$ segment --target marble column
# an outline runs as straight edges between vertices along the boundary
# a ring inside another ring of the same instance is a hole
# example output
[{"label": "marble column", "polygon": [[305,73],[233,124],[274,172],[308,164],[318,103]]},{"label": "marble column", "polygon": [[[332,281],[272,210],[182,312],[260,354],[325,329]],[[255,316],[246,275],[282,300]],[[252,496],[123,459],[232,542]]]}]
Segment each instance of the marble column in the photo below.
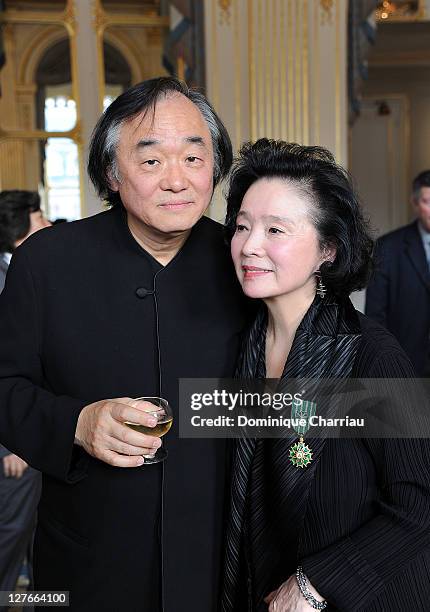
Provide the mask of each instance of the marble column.
[{"label": "marble column", "polygon": [[101,80],[100,76],[104,69],[98,51],[97,34],[95,26],[95,11],[96,5],[93,0],[73,0],[74,14],[69,25],[72,65],[73,96],[76,101],[79,117],[81,117],[81,141],[78,145],[79,149],[82,203],[81,208],[83,218],[102,211],[102,204],[95,192],[88,178],[86,170],[89,143],[92,131],[102,111],[100,87]]}]

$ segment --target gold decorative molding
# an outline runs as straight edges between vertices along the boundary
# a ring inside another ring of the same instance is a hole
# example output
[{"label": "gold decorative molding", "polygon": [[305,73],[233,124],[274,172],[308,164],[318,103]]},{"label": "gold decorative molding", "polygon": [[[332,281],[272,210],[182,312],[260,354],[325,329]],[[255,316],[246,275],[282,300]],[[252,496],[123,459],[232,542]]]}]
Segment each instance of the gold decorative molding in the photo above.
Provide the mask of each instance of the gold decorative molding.
[{"label": "gold decorative molding", "polygon": [[8,23],[3,26],[2,31],[5,42],[8,41],[9,43],[13,43],[14,41],[14,26],[10,23]]},{"label": "gold decorative molding", "polygon": [[15,90],[18,95],[27,95],[31,96],[35,95],[35,94],[37,90],[37,85],[34,83],[17,83],[15,87]]},{"label": "gold decorative molding", "polygon": [[161,27],[149,26],[145,29],[146,39],[149,46],[160,46],[162,43],[162,39],[163,35]]},{"label": "gold decorative molding", "polygon": [[33,109],[31,102],[26,102],[28,103],[23,103],[21,106],[22,118],[22,122],[26,130],[30,130],[32,126],[32,107]]},{"label": "gold decorative molding", "polygon": [[[82,148],[84,143],[83,141],[82,132],[81,121],[82,120],[78,119],[74,127],[70,132],[71,136],[69,137],[79,146],[77,147]],[[83,175],[82,178],[83,180]]]},{"label": "gold decorative molding", "polygon": [[93,0],[93,27],[96,33],[97,41],[98,75],[98,83],[99,105],[100,112],[102,112],[105,93],[105,80],[104,49],[103,44],[106,30],[114,26],[130,27],[143,26],[155,38],[154,30],[160,31],[158,41],[161,37],[161,30],[170,27],[170,18],[167,16],[160,16],[152,12],[144,14],[125,13],[121,14],[106,11],[103,7],[101,0]]},{"label": "gold decorative molding", "polygon": [[272,90],[273,52],[273,48],[274,38],[272,34],[271,27],[270,11],[271,5],[270,1],[267,1],[264,10],[264,19],[265,25],[263,37],[264,37],[266,50],[261,77],[265,82],[263,86],[266,111],[264,119],[265,126],[263,128],[265,132],[269,137],[273,137],[273,108],[268,108],[270,97],[271,99],[273,88]]},{"label": "gold decorative molding", "polygon": [[0,127],[0,141],[9,140],[18,140],[22,141],[33,140],[46,140],[49,138],[68,138],[79,144],[81,141],[81,132],[79,123],[77,122],[75,126],[72,130],[61,132],[51,132],[37,129],[29,130],[16,129],[14,130],[5,130]]},{"label": "gold decorative molding", "polygon": [[309,55],[310,51],[309,36],[309,0],[303,0],[303,81],[303,131],[302,140],[305,145],[310,145],[310,129],[309,125],[310,105],[309,95],[310,83],[310,78]]},{"label": "gold decorative molding", "polygon": [[219,86],[220,82],[219,75],[218,48],[218,35],[216,21],[216,5],[214,0],[211,4],[211,39],[210,37],[211,45],[212,67],[211,73],[212,75],[212,93],[213,103],[216,110],[219,111],[219,104],[220,100],[219,91]]},{"label": "gold decorative molding", "polygon": [[295,86],[294,79],[294,27],[295,23],[294,22],[295,14],[294,14],[292,2],[288,2],[287,25],[287,39],[288,43],[287,52],[288,62],[287,75],[288,109],[287,140],[294,141],[294,90]]},{"label": "gold decorative molding", "polygon": [[103,30],[108,27],[115,26],[126,26],[133,27],[140,26],[149,27],[170,28],[170,20],[169,16],[163,16],[152,14],[111,13],[104,10],[98,0],[95,1],[96,6],[94,10],[94,21],[93,23],[96,30]]},{"label": "gold decorative molding", "polygon": [[303,47],[302,38],[302,27],[301,10],[303,6],[303,0],[297,0],[294,7],[294,17],[295,21],[294,34],[294,94],[294,133],[293,140],[296,142],[302,142],[302,115],[303,111],[302,106],[302,85],[303,69],[302,62],[303,58],[302,51]]},{"label": "gold decorative molding", "polygon": [[331,24],[332,22],[332,12],[334,1],[335,0],[320,0],[321,16],[321,22],[323,25],[326,24]]},{"label": "gold decorative molding", "polygon": [[287,121],[288,117],[287,104],[287,87],[288,83],[287,76],[288,78],[287,67],[287,49],[286,38],[284,34],[287,31],[286,26],[286,8],[284,3],[281,3],[280,8],[280,21],[279,46],[280,68],[282,77],[280,80],[280,86],[281,90],[280,97],[280,137],[287,141]]},{"label": "gold decorative molding", "polygon": [[276,0],[272,0],[271,4],[272,16],[272,31],[271,35],[272,39],[272,48],[273,66],[272,70],[273,78],[273,128],[273,138],[281,138],[282,136],[280,128],[280,92],[281,83],[283,79],[279,78],[280,53],[279,44],[279,34],[280,8]]},{"label": "gold decorative molding", "polygon": [[[19,108],[19,122],[9,110],[11,117],[10,125],[16,124],[21,127],[5,130],[0,127],[0,141],[4,150],[16,152],[13,166],[16,170],[14,176],[21,177],[17,184],[25,185],[25,167],[24,158],[32,142],[43,141],[49,138],[70,138],[78,147],[78,154],[80,170],[80,191],[81,209],[83,204],[84,156],[80,116],[80,106],[78,80],[77,47],[76,37],[77,27],[75,8],[75,0],[67,0],[66,6],[63,11],[48,10],[34,11],[29,11],[9,9],[0,14],[0,24],[4,24],[5,44],[14,44],[14,28],[20,25],[37,25],[46,26],[43,32],[38,32],[32,45],[23,53],[18,71],[18,80],[15,89],[16,108]],[[37,65],[34,59],[35,46],[40,47],[47,35],[49,39],[62,38],[61,34],[54,33],[58,25],[65,29],[64,36],[69,38],[72,88],[72,96],[76,103],[77,120],[73,129],[65,132],[50,132],[43,130],[31,129],[33,123],[32,108],[25,98],[31,94],[30,88],[34,86],[27,73],[29,64]],[[16,54],[7,49],[8,63],[12,61]],[[10,160],[7,156],[6,167]],[[7,175],[12,176],[8,170]],[[3,172],[1,178],[3,184]]]},{"label": "gold decorative molding", "polygon": [[57,25],[50,25],[32,37],[32,45],[23,50],[18,68],[18,84],[28,85],[34,83],[35,73],[36,67],[44,53],[50,46],[62,39],[67,38],[68,33],[64,26],[60,29]]},{"label": "gold decorative molding", "polygon": [[73,0],[68,0],[64,11],[62,20],[70,36],[76,35],[76,26],[77,28],[76,20],[76,16],[74,4]]},{"label": "gold decorative molding", "polygon": [[321,123],[320,119],[321,113],[321,80],[320,41],[319,7],[314,3],[313,28],[313,47],[314,51],[312,57],[312,70],[313,92],[311,98],[313,98],[313,117],[312,115],[313,126],[311,144],[320,144],[320,131]]},{"label": "gold decorative molding", "polygon": [[20,189],[25,183],[25,174],[24,153],[23,142],[9,142],[7,143],[2,143],[0,150],[0,166],[2,170],[1,181],[1,189],[16,189],[19,185]]},{"label": "gold decorative molding", "polygon": [[17,24],[64,24],[64,12],[52,11],[42,11],[38,12],[32,11],[21,11],[12,9],[8,9],[0,14],[0,23]]},{"label": "gold decorative molding", "polygon": [[186,66],[184,58],[180,55],[177,60],[177,75],[178,79],[185,82],[185,74]]},{"label": "gold decorative molding", "polygon": [[238,3],[236,2],[233,6],[233,18],[234,40],[234,53],[235,75],[235,107],[234,111],[235,115],[235,148],[238,149],[241,144],[241,126],[242,122],[241,115],[241,80],[242,76],[241,65],[241,37],[239,23],[239,16]]},{"label": "gold decorative molding", "polygon": [[249,73],[249,89],[250,125],[250,134],[251,140],[257,139],[257,95],[256,72],[256,56],[254,43],[255,39],[255,22],[253,0],[248,0],[248,51]]},{"label": "gold decorative molding", "polygon": [[93,5],[93,11],[94,19],[93,24],[96,36],[97,54],[97,60],[98,68],[97,72],[98,84],[98,101],[99,111],[103,112],[103,107],[105,92],[105,76],[104,53],[104,35],[107,24],[107,17],[100,0],[94,0]]},{"label": "gold decorative molding", "polygon": [[[40,10],[29,10],[17,9],[12,2],[8,3],[9,9],[0,13],[0,21],[4,34],[5,45],[9,45],[6,50],[7,64],[2,76],[15,75],[1,101],[2,115],[9,129],[5,129],[0,125],[1,157],[6,169],[0,176],[3,185],[4,176],[8,177],[9,182],[20,176],[15,184],[25,185],[26,160],[29,149],[37,149],[36,143],[51,138],[70,138],[78,147],[78,153],[80,173],[80,194],[82,212],[85,212],[84,189],[85,174],[84,167],[85,153],[81,125],[81,113],[77,44],[79,8],[76,0],[67,0],[66,7],[40,3]],[[43,130],[32,129],[34,122],[27,96],[33,95],[28,88],[32,86],[35,68],[41,55],[41,49],[49,45],[43,42],[47,39],[51,42],[62,38],[69,39],[72,89],[72,96],[76,103],[77,122],[72,130],[65,132],[50,132]],[[99,48],[103,50],[103,36],[106,36],[106,28],[113,26],[152,28],[159,31],[161,36],[170,23],[169,17],[148,12],[120,14],[105,12],[100,5],[100,10],[94,12],[94,27],[100,38]],[[41,32],[33,31],[31,43],[19,56],[13,50],[16,32],[20,26],[41,26]],[[142,61],[136,52],[134,76],[138,81],[142,71]],[[15,70],[14,61],[19,58],[19,64]],[[104,70],[102,75],[104,87]],[[60,29],[64,32],[54,32]],[[10,169],[11,164],[15,170]]]},{"label": "gold decorative molding", "polygon": [[220,24],[223,25],[223,24],[230,25],[231,19],[231,10],[232,0],[218,0],[218,3],[220,11]]},{"label": "gold decorative molding", "polygon": [[[77,36],[76,15],[75,11],[74,0],[67,0],[66,8],[64,12],[64,26],[69,34],[70,56],[71,79],[72,83],[72,98],[74,99],[76,106],[76,124],[72,131],[77,129],[81,118],[81,111],[79,89],[78,53],[77,52]],[[83,157],[79,151],[79,163],[82,164]],[[81,188],[81,201],[83,197],[83,191]]]},{"label": "gold decorative molding", "polygon": [[107,22],[106,27],[117,25],[118,26],[132,26],[130,27],[143,26],[147,27],[156,26],[164,28],[170,28],[170,20],[169,16],[162,16],[150,14],[120,14],[104,12]]},{"label": "gold decorative molding", "polygon": [[263,0],[257,0],[256,30],[257,48],[256,58],[257,80],[257,87],[258,93],[256,103],[258,111],[257,115],[258,125],[258,138],[263,137],[265,134],[264,122],[265,118],[264,97],[264,82],[263,78],[264,74],[264,67],[263,62],[265,54],[263,32]]},{"label": "gold decorative molding", "polygon": [[[8,9],[0,14],[0,23],[21,24],[41,24],[45,25],[50,24],[66,24],[70,27],[76,26],[73,1],[68,0],[65,11],[24,11],[13,9]],[[124,14],[108,13],[101,7],[97,18],[100,20],[99,25],[106,27],[114,25],[133,26],[157,26],[167,28],[170,26],[170,20],[168,16],[161,16],[154,14]]]},{"label": "gold decorative molding", "polygon": [[98,33],[106,28],[107,24],[107,20],[105,12],[103,8],[100,3],[100,0],[94,0],[94,4],[93,11],[94,18],[93,23],[95,31]]}]

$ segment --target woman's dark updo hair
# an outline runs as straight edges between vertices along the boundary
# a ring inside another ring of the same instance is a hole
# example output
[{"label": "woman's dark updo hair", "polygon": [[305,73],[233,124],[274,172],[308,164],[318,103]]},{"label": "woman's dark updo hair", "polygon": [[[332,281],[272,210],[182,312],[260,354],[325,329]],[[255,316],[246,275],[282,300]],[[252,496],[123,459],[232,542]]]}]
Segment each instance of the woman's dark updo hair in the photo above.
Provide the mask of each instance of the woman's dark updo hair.
[{"label": "woman's dark updo hair", "polygon": [[235,231],[236,219],[246,192],[252,184],[262,178],[275,178],[284,179],[295,186],[311,203],[311,219],[318,233],[321,249],[333,245],[336,249],[336,256],[333,262],[326,262],[320,266],[323,282],[331,293],[340,296],[348,296],[351,292],[365,287],[372,269],[373,241],[369,235],[367,225],[348,173],[336,163],[332,154],[324,148],[315,146],[305,146],[262,138],[253,143],[244,143],[234,163],[230,177],[227,199],[226,233],[230,241]]}]

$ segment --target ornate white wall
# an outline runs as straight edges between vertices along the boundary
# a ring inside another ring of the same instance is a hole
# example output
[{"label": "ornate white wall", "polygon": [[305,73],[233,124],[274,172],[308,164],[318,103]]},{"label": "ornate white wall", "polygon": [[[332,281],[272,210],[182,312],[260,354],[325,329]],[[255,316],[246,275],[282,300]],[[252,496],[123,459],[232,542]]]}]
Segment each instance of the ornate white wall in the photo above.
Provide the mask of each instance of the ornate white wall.
[{"label": "ornate white wall", "polygon": [[[264,136],[307,144],[320,144],[330,149],[341,163],[348,164],[347,95],[347,0],[205,0],[205,20],[207,93],[228,128],[236,149],[246,140],[253,140]],[[223,200],[219,192],[215,197],[210,212],[214,218],[222,219],[224,212]]]}]

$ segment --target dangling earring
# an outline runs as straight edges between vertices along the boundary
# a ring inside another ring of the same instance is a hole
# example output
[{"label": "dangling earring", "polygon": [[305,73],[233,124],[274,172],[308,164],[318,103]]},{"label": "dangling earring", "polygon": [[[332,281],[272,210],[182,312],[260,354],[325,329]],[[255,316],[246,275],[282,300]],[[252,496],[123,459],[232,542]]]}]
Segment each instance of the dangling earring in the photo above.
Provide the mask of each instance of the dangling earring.
[{"label": "dangling earring", "polygon": [[315,274],[317,281],[316,293],[319,297],[324,298],[325,298],[327,291],[326,287],[323,282],[322,280],[322,276],[320,270],[316,270]]}]

